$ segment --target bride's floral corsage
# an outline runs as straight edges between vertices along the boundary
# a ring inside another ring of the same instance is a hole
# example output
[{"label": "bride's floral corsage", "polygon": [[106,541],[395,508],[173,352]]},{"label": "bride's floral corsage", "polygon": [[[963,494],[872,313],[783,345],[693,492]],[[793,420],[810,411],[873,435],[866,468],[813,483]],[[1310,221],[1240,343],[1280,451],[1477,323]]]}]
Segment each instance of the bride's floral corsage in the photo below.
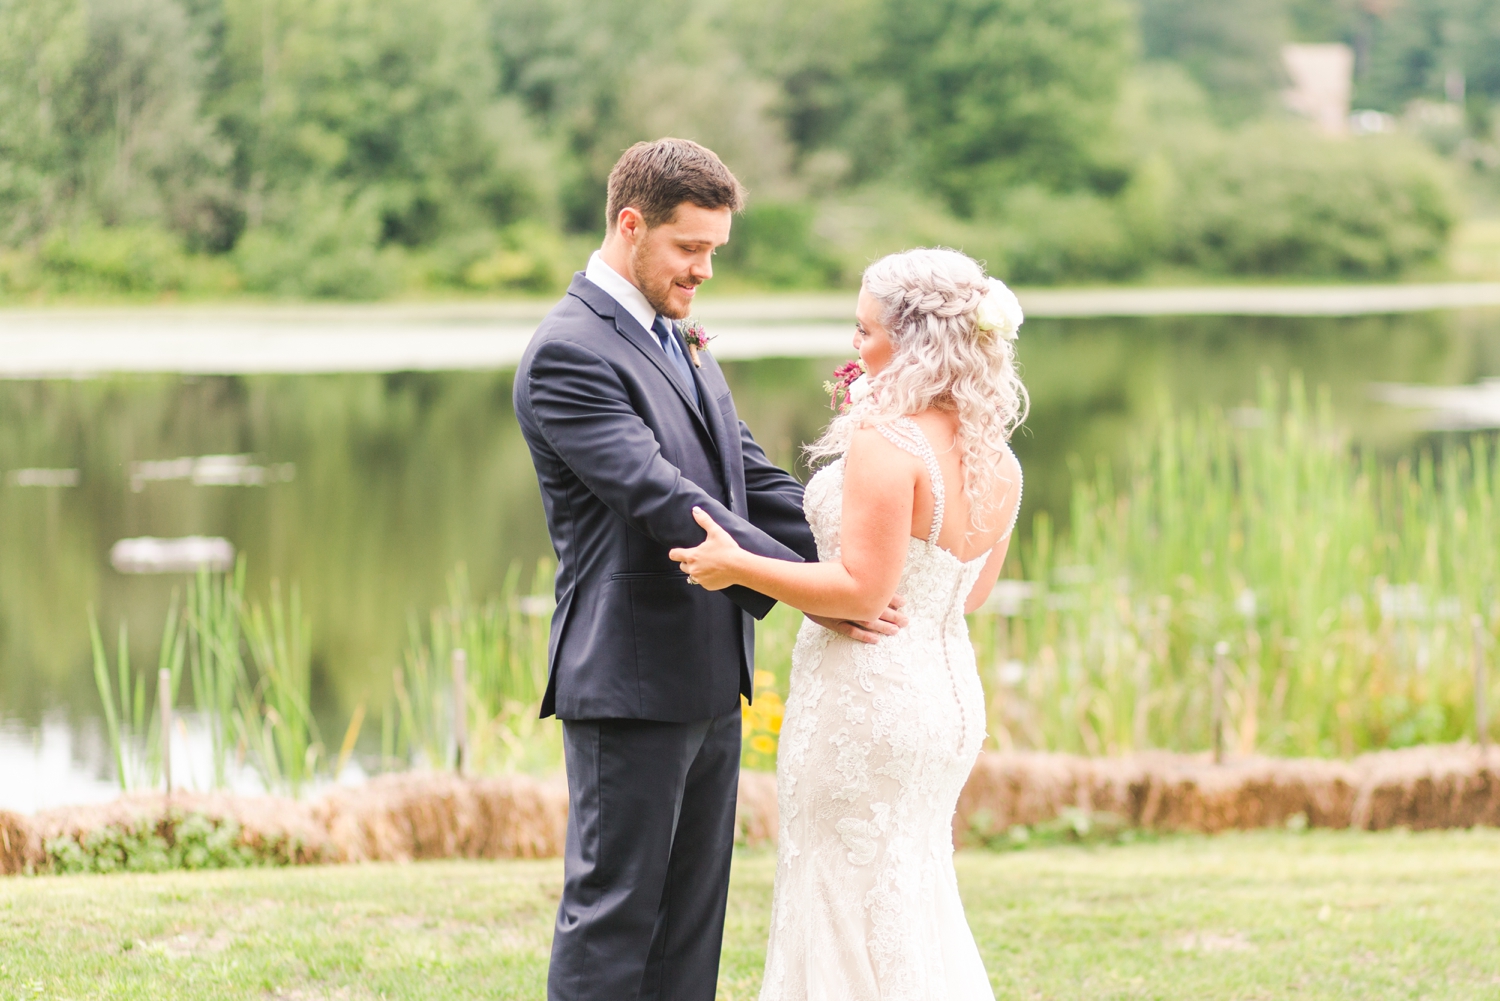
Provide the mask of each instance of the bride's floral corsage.
[{"label": "bride's floral corsage", "polygon": [[860,360],[852,360],[841,365],[834,371],[832,380],[823,382],[823,390],[830,395],[830,409],[840,412],[845,411],[852,405],[861,401],[869,394],[870,389],[863,364]]},{"label": "bride's floral corsage", "polygon": [[706,332],[701,322],[693,318],[678,322],[678,330],[686,345],[690,359],[695,367],[701,368],[700,351],[706,349],[711,338]]},{"label": "bride's floral corsage", "polygon": [[991,332],[1007,340],[1016,341],[1020,325],[1024,320],[1024,314],[1018,299],[1012,291],[1001,281],[991,278],[987,292],[981,300],[976,312],[976,328],[982,332]]}]

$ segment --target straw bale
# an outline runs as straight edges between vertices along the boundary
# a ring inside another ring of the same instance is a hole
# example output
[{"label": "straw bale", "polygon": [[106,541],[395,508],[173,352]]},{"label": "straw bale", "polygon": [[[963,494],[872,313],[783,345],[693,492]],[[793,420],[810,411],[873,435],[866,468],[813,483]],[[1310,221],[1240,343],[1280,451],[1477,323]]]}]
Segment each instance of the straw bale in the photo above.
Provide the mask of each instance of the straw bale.
[{"label": "straw bale", "polygon": [[[1365,829],[1500,826],[1500,749],[1450,744],[1372,753],[1347,761],[1251,757],[1214,764],[1208,756],[1150,752],[1105,760],[1045,752],[982,753],[961,795],[953,826],[960,840],[980,816],[989,830],[1045,823],[1071,808],[1116,814],[1134,827],[1203,832],[1283,826],[1299,814],[1310,826]],[[439,773],[400,773],[378,777],[359,787],[335,788],[317,802],[220,794],[132,794],[104,804],[46,810],[31,818],[0,812],[0,875],[43,867],[45,842],[65,833],[79,840],[107,825],[169,834],[175,816],[196,813],[239,824],[242,842],[264,854],[294,864],[444,858],[550,857],[564,852],[568,808],[564,781],[512,776],[469,778]],[[776,782],[772,773],[742,772],[736,806],[736,839],[751,846],[775,841],[778,825]]]},{"label": "straw bale", "polygon": [[37,813],[32,822],[41,844],[65,834],[81,842],[89,832],[111,826],[131,830],[153,829],[166,837],[175,822],[173,815],[201,814],[217,822],[232,820],[240,827],[240,842],[261,854],[293,864],[308,864],[324,861],[329,855],[329,841],[326,830],[316,819],[309,804],[278,797],[247,797],[218,793],[188,793],[175,793],[169,798],[159,793],[128,794],[107,803],[57,808]]},{"label": "straw bale", "polygon": [[329,835],[337,861],[409,860],[456,857],[479,858],[560,856],[564,847],[567,815],[567,791],[560,782],[544,782],[520,776],[468,779],[440,773],[405,773],[382,776],[356,788],[335,790],[313,808]]},{"label": "straw bale", "polygon": [[1363,766],[1362,780],[1350,818],[1350,826],[1373,830],[1402,826],[1420,829],[1484,826],[1500,826],[1500,749],[1492,748],[1485,752],[1471,745],[1451,747],[1422,747],[1369,754],[1356,761]]},{"label": "straw bale", "polygon": [[1159,829],[1209,832],[1282,826],[1299,814],[1311,826],[1372,829],[1500,826],[1500,748],[1484,753],[1469,745],[1448,745],[1375,752],[1347,761],[1251,757],[1214,764],[1208,756],[1151,752],[1105,760],[1038,752],[982,753],[960,798],[954,832],[961,837],[978,811],[985,810],[991,828],[1044,822],[1071,808],[1114,813],[1136,826]]},{"label": "straw bale", "polygon": [[33,825],[24,816],[6,811],[0,811],[0,875],[22,874],[40,867],[44,861],[41,841]]},{"label": "straw bale", "polygon": [[751,771],[742,771],[740,775],[736,807],[736,841],[751,847],[774,842],[778,835],[779,819],[776,780],[774,773]]}]

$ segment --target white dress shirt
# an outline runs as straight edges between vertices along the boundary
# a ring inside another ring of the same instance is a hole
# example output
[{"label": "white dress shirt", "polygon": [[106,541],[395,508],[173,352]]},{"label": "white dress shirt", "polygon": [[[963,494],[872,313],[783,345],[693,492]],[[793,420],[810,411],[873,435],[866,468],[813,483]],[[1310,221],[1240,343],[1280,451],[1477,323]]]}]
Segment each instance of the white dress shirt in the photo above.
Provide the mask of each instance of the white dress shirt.
[{"label": "white dress shirt", "polygon": [[[632,315],[646,331],[656,337],[653,326],[658,314],[640,290],[603,260],[599,252],[595,251],[589,259],[585,273],[585,277],[612,297]],[[667,320],[668,328],[671,329],[671,321]]]}]

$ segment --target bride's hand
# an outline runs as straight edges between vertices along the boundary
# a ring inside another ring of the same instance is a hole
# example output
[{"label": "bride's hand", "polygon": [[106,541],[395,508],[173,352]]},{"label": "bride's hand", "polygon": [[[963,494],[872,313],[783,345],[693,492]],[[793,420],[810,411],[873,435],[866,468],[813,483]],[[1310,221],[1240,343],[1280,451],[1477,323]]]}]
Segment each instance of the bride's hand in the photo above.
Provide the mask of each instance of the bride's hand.
[{"label": "bride's hand", "polygon": [[720,590],[739,582],[734,572],[736,561],[745,553],[736,541],[713,520],[709,514],[698,507],[693,507],[693,515],[698,524],[705,529],[707,536],[704,542],[693,548],[674,548],[669,553],[669,559],[679,563],[681,568],[688,576],[689,582],[699,585],[708,590]]}]

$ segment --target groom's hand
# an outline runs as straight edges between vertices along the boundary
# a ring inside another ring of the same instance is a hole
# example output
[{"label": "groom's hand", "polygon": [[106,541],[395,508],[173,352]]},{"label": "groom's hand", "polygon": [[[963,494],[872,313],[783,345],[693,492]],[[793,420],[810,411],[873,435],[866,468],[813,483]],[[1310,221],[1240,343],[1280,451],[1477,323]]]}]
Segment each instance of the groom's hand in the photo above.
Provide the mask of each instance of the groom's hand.
[{"label": "groom's hand", "polygon": [[871,644],[877,643],[881,637],[894,635],[907,625],[909,620],[900,610],[906,602],[900,595],[895,595],[879,619],[871,622],[859,622],[843,619],[836,619],[808,614],[807,618],[825,628],[860,642]]}]

